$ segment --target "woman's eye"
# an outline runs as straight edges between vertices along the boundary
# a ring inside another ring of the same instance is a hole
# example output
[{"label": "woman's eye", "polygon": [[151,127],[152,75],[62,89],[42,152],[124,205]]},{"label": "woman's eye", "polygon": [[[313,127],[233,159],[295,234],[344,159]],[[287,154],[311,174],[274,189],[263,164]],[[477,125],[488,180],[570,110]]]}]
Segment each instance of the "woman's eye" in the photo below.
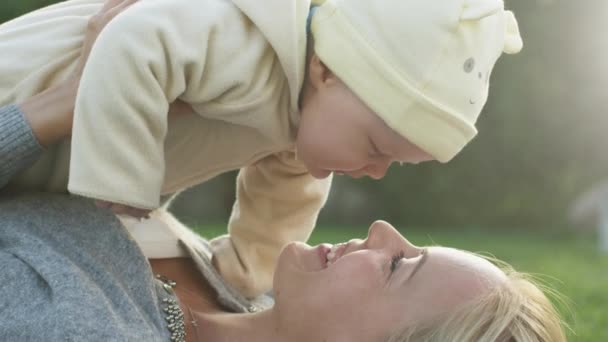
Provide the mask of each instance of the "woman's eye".
[{"label": "woman's eye", "polygon": [[393,256],[391,260],[390,269],[390,270],[392,274],[395,270],[397,266],[399,261],[404,258],[404,252],[399,252],[399,254]]}]

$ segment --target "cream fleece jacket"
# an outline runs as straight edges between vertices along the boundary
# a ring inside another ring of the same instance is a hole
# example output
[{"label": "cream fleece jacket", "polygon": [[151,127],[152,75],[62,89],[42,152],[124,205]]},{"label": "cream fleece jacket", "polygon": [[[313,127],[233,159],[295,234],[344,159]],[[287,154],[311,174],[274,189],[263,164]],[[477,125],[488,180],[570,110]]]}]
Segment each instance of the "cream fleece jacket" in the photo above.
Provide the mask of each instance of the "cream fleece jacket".
[{"label": "cream fleece jacket", "polygon": [[[70,141],[48,149],[40,160],[11,184],[13,188],[30,188],[54,191],[65,191],[142,208],[157,208],[161,194],[172,193],[202,182],[226,171],[239,169],[237,197],[228,228],[229,235],[211,241],[217,267],[223,276],[247,296],[254,296],[271,288],[274,264],[282,247],[289,241],[305,241],[312,231],[319,211],[327,199],[331,179],[315,180],[295,157],[294,142],[298,121],[298,96],[303,81],[306,40],[305,25],[310,4],[308,0],[267,0],[262,4],[254,0],[141,0],[109,23],[98,38],[85,67],[77,99],[70,156]],[[88,18],[99,10],[105,0],[70,0],[31,13],[0,26],[0,51],[12,51],[0,56],[0,105],[17,102],[63,80],[75,67]],[[169,107],[176,99],[189,105]],[[179,115],[166,116],[170,110]]]}]

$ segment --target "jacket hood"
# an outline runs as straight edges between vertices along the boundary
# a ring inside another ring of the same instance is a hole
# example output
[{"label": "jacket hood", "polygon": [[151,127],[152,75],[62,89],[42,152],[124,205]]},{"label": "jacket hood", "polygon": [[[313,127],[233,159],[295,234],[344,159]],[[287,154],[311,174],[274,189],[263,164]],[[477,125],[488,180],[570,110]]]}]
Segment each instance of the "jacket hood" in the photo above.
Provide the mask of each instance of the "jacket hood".
[{"label": "jacket hood", "polygon": [[299,115],[298,100],[304,77],[306,49],[306,22],[311,4],[311,0],[266,0],[262,2],[258,0],[231,0],[235,5],[254,23],[266,38],[276,53],[286,76],[290,89],[290,114],[293,120],[297,123]]}]

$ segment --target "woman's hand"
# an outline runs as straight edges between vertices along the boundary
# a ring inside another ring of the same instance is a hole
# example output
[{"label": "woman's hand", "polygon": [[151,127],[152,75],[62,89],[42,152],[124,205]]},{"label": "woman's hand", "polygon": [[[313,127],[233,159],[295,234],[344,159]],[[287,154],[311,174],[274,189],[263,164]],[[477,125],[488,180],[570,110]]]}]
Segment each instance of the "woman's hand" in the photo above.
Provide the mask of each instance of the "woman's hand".
[{"label": "woman's hand", "polygon": [[76,68],[72,74],[71,79],[79,82],[80,79],[93,45],[99,34],[110,21],[120,13],[137,1],[138,0],[107,0],[101,10],[95,15],[90,18],[87,25],[85,36],[81,50],[81,54]]},{"label": "woman's hand", "polygon": [[113,212],[118,215],[126,215],[131,216],[137,218],[146,218],[152,210],[141,209],[124,205],[100,200],[96,200],[95,203],[97,207],[102,208],[108,208]]},{"label": "woman's hand", "polygon": [[138,0],[108,0],[99,13],[89,19],[79,61],[71,76],[64,82],[30,98],[19,105],[30,125],[34,134],[42,146],[47,146],[65,139],[71,134],[74,106],[81,75],[92,47],[100,32],[114,17]]}]

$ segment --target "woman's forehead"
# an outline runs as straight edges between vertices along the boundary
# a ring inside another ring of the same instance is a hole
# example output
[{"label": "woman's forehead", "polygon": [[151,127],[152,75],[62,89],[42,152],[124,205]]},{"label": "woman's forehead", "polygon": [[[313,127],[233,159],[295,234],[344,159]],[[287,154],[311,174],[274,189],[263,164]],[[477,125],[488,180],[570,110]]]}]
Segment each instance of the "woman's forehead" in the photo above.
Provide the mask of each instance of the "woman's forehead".
[{"label": "woman's forehead", "polygon": [[402,314],[405,319],[424,319],[449,310],[481,295],[487,291],[500,275],[505,275],[496,266],[484,259],[472,253],[452,248],[432,246],[426,249],[427,259],[413,277],[393,286],[389,296],[388,305],[394,313]]},{"label": "woman's forehead", "polygon": [[454,285],[457,281],[461,283],[465,286],[472,286],[481,288],[491,284],[497,283],[505,279],[504,272],[491,262],[473,253],[453,248],[436,246],[426,248],[429,255],[424,267],[419,270],[420,275],[428,277],[427,281],[436,280],[447,280]]}]

